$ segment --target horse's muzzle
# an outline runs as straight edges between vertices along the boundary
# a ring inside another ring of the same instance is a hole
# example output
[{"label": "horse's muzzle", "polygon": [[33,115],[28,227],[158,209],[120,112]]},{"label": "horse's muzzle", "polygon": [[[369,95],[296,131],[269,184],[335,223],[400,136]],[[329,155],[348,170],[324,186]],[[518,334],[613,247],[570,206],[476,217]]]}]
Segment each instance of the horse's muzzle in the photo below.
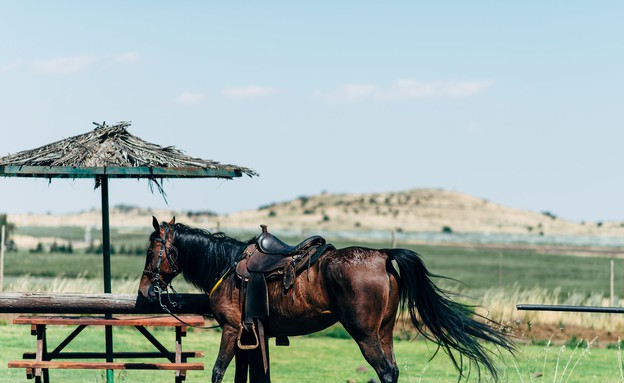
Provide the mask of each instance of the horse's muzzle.
[{"label": "horse's muzzle", "polygon": [[158,296],[154,286],[148,278],[144,276],[141,281],[138,291],[139,295],[146,299],[150,302],[155,302],[158,300]]},{"label": "horse's muzzle", "polygon": [[152,303],[157,301],[158,297],[156,292],[154,288],[154,285],[150,285],[148,289],[147,296],[145,297],[149,300],[148,301],[152,302]]}]

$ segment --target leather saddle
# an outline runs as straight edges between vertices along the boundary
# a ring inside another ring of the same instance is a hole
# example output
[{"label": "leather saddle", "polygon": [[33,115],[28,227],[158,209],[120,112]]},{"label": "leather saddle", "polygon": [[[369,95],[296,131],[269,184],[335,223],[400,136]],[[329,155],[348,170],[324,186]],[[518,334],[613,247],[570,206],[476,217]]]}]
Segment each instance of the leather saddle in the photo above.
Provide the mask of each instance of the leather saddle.
[{"label": "leather saddle", "polygon": [[319,246],[325,244],[325,239],[320,236],[313,236],[306,239],[297,245],[295,246],[291,246],[285,243],[278,238],[268,232],[266,225],[261,225],[262,232],[256,241],[259,248],[263,253],[270,254],[274,254],[287,256],[294,255],[299,252],[302,251],[311,246]]},{"label": "leather saddle", "polygon": [[[240,350],[252,350],[261,346],[265,370],[268,369],[265,347],[265,336],[262,321],[270,316],[269,308],[267,282],[282,280],[284,294],[292,288],[293,300],[295,299],[295,279],[301,272],[315,263],[325,251],[336,249],[333,245],[327,244],[325,239],[320,236],[311,236],[295,246],[288,245],[267,231],[267,225],[261,225],[262,233],[244,250],[243,257],[236,267],[236,273],[241,281],[241,293],[242,313],[241,324],[237,343]],[[276,340],[277,345],[289,345],[288,338],[282,337]]]},{"label": "leather saddle", "polygon": [[[273,279],[277,276],[282,275],[292,277],[296,276],[288,273],[290,271],[296,271],[295,266],[301,263],[304,257],[310,256],[312,252],[322,246],[326,245],[325,239],[319,236],[313,236],[308,238],[295,246],[290,246],[268,232],[266,225],[261,225],[262,232],[257,238],[245,251],[248,255],[239,263],[237,270],[240,276],[248,277],[247,273],[262,273],[268,278]],[[294,281],[287,278],[284,283],[284,288],[289,289]]]}]

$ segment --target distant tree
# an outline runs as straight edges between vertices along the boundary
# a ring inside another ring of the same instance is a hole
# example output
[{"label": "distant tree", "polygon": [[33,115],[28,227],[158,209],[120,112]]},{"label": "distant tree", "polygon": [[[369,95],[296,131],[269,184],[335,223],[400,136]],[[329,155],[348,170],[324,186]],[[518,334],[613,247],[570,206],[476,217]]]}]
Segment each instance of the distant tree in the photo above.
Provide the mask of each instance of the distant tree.
[{"label": "distant tree", "polygon": [[557,219],[557,216],[549,211],[542,211],[542,213],[543,215],[548,217],[552,219],[553,220]]},{"label": "distant tree", "polygon": [[30,250],[31,253],[42,253],[44,250],[43,244],[40,242],[38,242],[35,248]]},{"label": "distant tree", "polygon": [[442,233],[448,234],[452,234],[453,232],[452,228],[449,226],[443,226],[441,230]]}]

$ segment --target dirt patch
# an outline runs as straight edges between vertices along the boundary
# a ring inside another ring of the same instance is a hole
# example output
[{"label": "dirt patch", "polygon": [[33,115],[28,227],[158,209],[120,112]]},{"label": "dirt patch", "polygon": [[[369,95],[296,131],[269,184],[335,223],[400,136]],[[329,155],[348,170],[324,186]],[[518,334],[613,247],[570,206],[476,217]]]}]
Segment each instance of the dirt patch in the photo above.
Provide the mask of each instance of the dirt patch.
[{"label": "dirt patch", "polygon": [[512,329],[512,333],[518,342],[525,343],[542,344],[546,345],[549,341],[556,345],[561,345],[566,344],[573,346],[582,341],[587,342],[593,342],[593,347],[611,347],[616,346],[620,337],[624,337],[624,331],[618,330],[608,330],[569,325],[562,326],[551,324],[532,324],[529,326],[524,323]]},{"label": "dirt patch", "polygon": [[[567,325],[561,326],[554,324],[545,324],[533,323],[529,326],[526,322],[520,323],[517,322],[513,324],[506,324],[505,330],[515,342],[522,344],[546,345],[550,342],[554,346],[566,345],[572,347],[583,347],[591,342],[593,347],[599,348],[616,347],[620,338],[624,338],[624,329],[619,328],[611,330],[600,329],[574,325]],[[409,321],[404,319],[398,321],[395,327],[395,337],[405,340],[409,340],[418,338],[418,334]]]}]

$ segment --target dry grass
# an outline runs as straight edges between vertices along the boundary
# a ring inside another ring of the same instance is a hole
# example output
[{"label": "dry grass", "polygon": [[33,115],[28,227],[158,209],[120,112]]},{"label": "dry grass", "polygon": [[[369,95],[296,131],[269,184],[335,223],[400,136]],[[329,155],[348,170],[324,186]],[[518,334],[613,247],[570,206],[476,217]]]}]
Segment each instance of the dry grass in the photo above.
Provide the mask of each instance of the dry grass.
[{"label": "dry grass", "polygon": [[[589,295],[577,293],[572,293],[562,298],[559,289],[549,290],[539,288],[523,289],[518,287],[508,290],[495,288],[487,290],[481,299],[482,306],[487,308],[487,312],[481,312],[494,320],[504,323],[527,324],[530,328],[531,324],[545,324],[556,325],[560,327],[573,326],[614,332],[618,329],[624,329],[624,316],[613,314],[598,314],[574,312],[534,311],[520,311],[516,309],[516,304],[525,303],[551,305],[605,306],[610,306],[609,298],[598,294]],[[613,304],[617,306],[620,303],[616,300]]]},{"label": "dry grass", "polygon": [[[12,278],[10,278],[5,282],[4,291],[19,292],[27,291],[30,292],[47,292],[70,293],[102,293],[103,287],[103,281],[100,279],[87,278],[83,275],[77,278],[57,277],[53,278],[39,277],[35,277],[28,275]],[[112,282],[112,287],[113,293],[124,294],[135,292],[137,291],[138,283],[136,279],[117,279]]]}]

